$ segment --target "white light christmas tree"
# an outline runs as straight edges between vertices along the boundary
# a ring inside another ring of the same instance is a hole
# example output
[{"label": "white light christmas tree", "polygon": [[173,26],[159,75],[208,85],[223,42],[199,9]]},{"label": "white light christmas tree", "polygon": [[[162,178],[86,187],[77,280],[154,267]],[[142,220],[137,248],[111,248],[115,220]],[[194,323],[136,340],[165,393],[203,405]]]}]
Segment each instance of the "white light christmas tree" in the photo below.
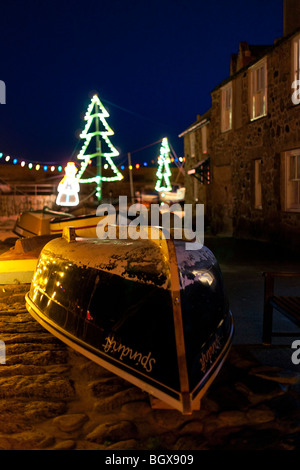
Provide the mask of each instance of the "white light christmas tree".
[{"label": "white light christmas tree", "polygon": [[170,150],[167,138],[163,138],[162,143],[160,149],[159,166],[156,174],[158,178],[156,183],[155,190],[160,192],[161,191],[170,191],[172,188],[169,177],[171,176],[171,173],[169,165],[170,163],[170,158],[169,156]]},{"label": "white light christmas tree", "polygon": [[[110,136],[114,135],[114,133],[105,120],[109,115],[97,95],[94,95],[88,108],[84,118],[87,122],[83,131],[79,137],[85,140],[77,157],[81,162],[81,167],[78,173],[77,177],[81,183],[96,183],[96,196],[100,201],[102,194],[102,181],[113,181],[120,180],[124,177],[117,168],[112,159],[120,154],[111,143],[109,137]],[[90,177],[84,177],[84,173],[92,158],[97,158],[97,175]],[[102,159],[103,157],[106,161],[105,169],[108,166],[112,173],[112,176],[102,176]],[[95,141],[95,146],[94,151],[90,152],[93,137]],[[102,146],[106,146],[106,151],[102,151]],[[94,126],[94,130],[92,130],[92,126]]]}]

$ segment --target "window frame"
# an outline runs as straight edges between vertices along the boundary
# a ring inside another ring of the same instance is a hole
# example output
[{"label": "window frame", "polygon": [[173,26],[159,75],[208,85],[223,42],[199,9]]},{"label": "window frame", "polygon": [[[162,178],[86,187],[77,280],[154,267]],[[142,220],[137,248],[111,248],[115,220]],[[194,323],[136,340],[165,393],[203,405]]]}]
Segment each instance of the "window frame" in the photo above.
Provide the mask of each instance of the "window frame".
[{"label": "window frame", "polygon": [[[285,152],[285,210],[289,212],[300,212],[300,148]],[[295,158],[295,162],[294,169],[295,177],[291,179],[291,164],[292,158]],[[290,202],[293,197],[293,193],[297,193],[296,197],[297,201]]]},{"label": "window frame", "polygon": [[292,78],[293,76],[292,83],[296,80],[300,80],[300,35],[299,35],[294,38],[292,43],[293,45],[292,64],[293,69],[292,72]]},{"label": "window frame", "polygon": [[202,152],[203,154],[207,154],[207,125],[205,125],[201,127],[201,136]]},{"label": "window frame", "polygon": [[291,84],[292,89],[296,88],[295,89],[292,95],[292,101],[294,105],[300,105],[300,90],[299,86],[300,82],[300,34],[293,38],[292,42],[291,59],[292,57],[291,64],[291,75],[292,79]]},{"label": "window frame", "polygon": [[[267,91],[268,87],[267,78],[267,59],[265,58],[258,62],[250,68],[250,120],[253,121],[261,118],[267,115]],[[260,110],[258,115],[256,110],[259,96],[260,96]],[[259,74],[259,73],[263,68],[263,73]]]},{"label": "window frame", "polygon": [[195,132],[190,132],[189,138],[190,152],[190,158],[195,158],[196,156],[196,137]]},{"label": "window frame", "polygon": [[[233,97],[233,93],[232,80],[231,82],[227,84],[221,88],[221,132],[223,133],[232,130],[232,109]],[[229,105],[228,102],[228,93],[230,90]]]}]

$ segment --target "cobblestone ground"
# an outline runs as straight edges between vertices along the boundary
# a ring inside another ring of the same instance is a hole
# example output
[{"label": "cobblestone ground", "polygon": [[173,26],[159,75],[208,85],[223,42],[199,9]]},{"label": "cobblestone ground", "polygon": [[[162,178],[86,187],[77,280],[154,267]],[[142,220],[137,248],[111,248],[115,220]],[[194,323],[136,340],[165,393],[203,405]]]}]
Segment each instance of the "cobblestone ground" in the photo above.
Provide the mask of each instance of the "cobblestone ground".
[{"label": "cobblestone ground", "polygon": [[27,287],[21,286],[1,286],[0,299],[0,339],[6,344],[6,364],[0,365],[0,450],[83,449],[128,450],[250,450],[296,450],[300,448],[300,412],[299,377],[296,372],[289,372],[261,365],[245,348],[234,346],[220,374],[202,401],[200,410],[189,416],[183,416],[175,410],[155,410],[151,408],[148,394],[110,373],[73,351],[47,332],[26,312],[24,297]]}]

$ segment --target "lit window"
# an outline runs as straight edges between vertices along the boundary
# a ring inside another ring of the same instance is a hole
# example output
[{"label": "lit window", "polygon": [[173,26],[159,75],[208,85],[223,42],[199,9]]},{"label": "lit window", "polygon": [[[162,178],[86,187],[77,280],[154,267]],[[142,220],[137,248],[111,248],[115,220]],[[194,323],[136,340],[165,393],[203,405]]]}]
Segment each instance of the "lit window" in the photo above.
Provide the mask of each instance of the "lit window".
[{"label": "lit window", "polygon": [[190,157],[195,158],[195,134],[196,133],[192,132],[190,134]]},{"label": "lit window", "polygon": [[222,100],[221,121],[221,128],[222,132],[229,131],[232,127],[232,85],[231,83],[223,88],[222,88],[221,92]]},{"label": "lit window", "polygon": [[207,127],[206,125],[201,128],[202,147],[202,152],[203,154],[207,154]]},{"label": "lit window", "polygon": [[251,103],[250,107],[251,117],[252,120],[266,115],[267,111],[267,65],[265,60],[260,62],[250,69],[250,75],[251,83],[250,81],[251,93]]},{"label": "lit window", "polygon": [[293,67],[292,80],[292,88],[295,89],[295,90],[292,96],[292,103],[298,105],[300,102],[300,90],[299,86],[300,82],[300,36],[299,36],[293,41],[292,58]]},{"label": "lit window", "polygon": [[299,36],[294,40],[293,47],[293,68],[294,72],[293,76],[293,80],[300,80],[300,38]]},{"label": "lit window", "polygon": [[286,210],[295,211],[300,211],[300,148],[295,151],[287,152],[286,155],[286,189],[285,194]]},{"label": "lit window", "polygon": [[261,177],[262,161],[261,159],[257,159],[256,161],[255,159],[255,208],[258,209],[262,209],[262,192]]}]

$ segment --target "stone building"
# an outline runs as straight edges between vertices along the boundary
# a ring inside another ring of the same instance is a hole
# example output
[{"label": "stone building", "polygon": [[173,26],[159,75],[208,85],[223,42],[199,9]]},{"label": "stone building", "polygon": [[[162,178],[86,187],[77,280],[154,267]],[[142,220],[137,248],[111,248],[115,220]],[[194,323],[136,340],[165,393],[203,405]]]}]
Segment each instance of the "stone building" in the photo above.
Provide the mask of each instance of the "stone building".
[{"label": "stone building", "polygon": [[184,152],[186,157],[185,170],[185,179],[184,183],[186,188],[185,202],[195,204],[200,203],[205,205],[205,216],[207,221],[209,221],[211,217],[210,213],[211,205],[211,200],[209,192],[210,176],[210,155],[209,151],[210,147],[210,110],[202,116],[198,115],[196,121],[183,132],[178,137],[184,137]]},{"label": "stone building", "polygon": [[[230,65],[230,76],[211,91],[211,108],[205,115],[197,117],[197,121],[183,132],[186,161],[186,174],[185,179],[187,202],[203,202],[205,206],[206,220],[214,233],[224,232],[239,237],[246,237],[283,243],[300,247],[300,231],[300,1],[288,0],[284,2],[284,36],[274,42],[273,46],[252,46],[245,42],[240,43],[238,53],[231,56]],[[209,178],[200,178],[208,172]]]}]

